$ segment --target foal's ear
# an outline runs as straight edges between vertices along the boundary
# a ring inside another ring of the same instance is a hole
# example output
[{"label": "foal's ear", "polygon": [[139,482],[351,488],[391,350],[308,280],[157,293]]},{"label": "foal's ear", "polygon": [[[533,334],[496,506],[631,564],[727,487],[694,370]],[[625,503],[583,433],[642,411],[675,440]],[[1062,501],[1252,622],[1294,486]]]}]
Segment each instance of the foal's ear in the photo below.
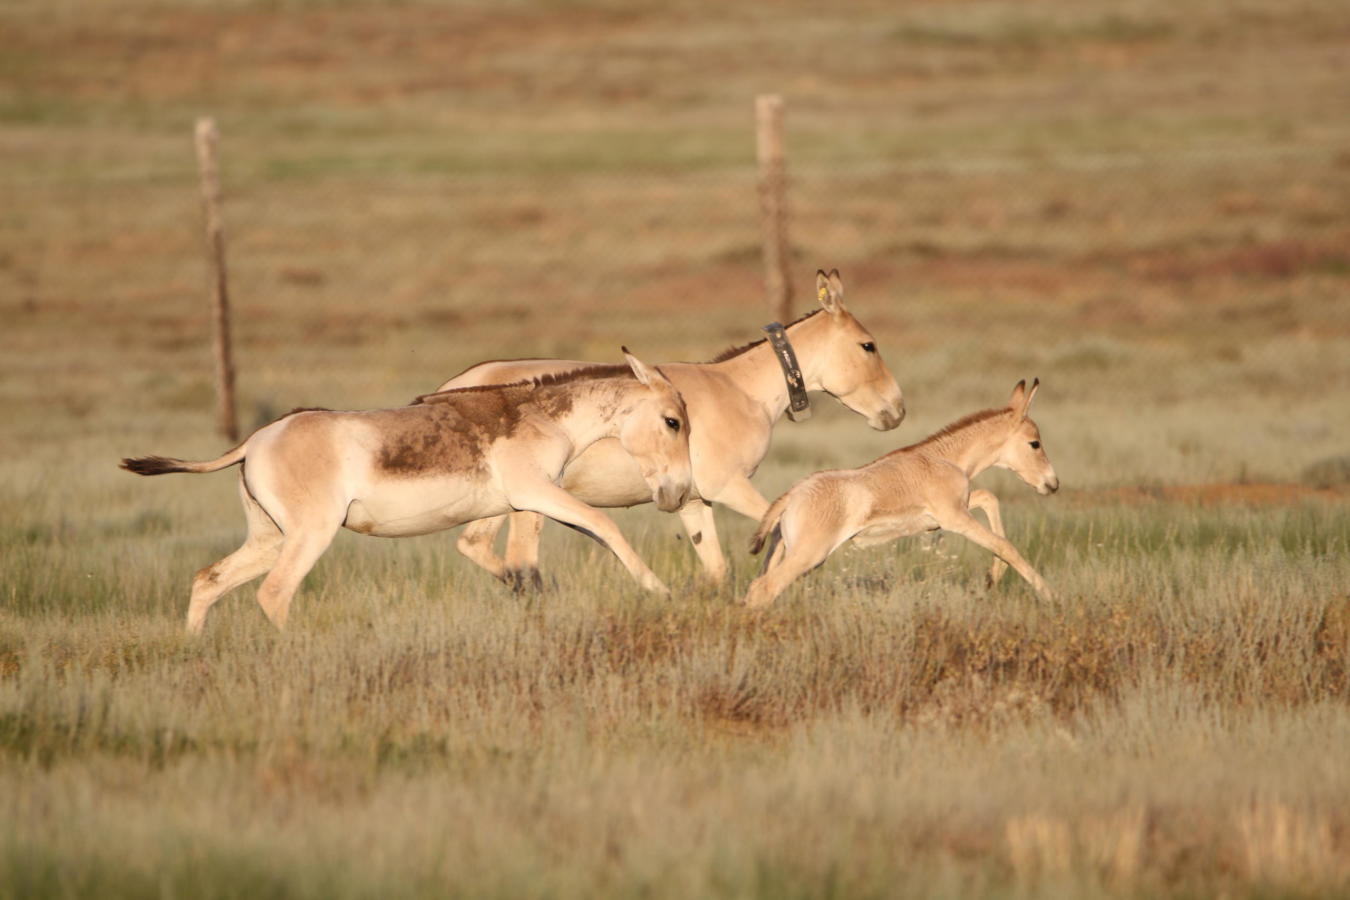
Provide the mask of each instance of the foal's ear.
[{"label": "foal's ear", "polygon": [[1014,388],[1010,397],[1009,406],[1014,412],[1016,419],[1020,421],[1026,418],[1029,407],[1039,387],[1039,379],[1035,378],[1029,390],[1026,387],[1025,380],[1021,380]]},{"label": "foal's ear", "polygon": [[626,361],[636,378],[644,385],[650,387],[659,382],[669,382],[656,368],[647,365],[630,353],[627,347],[621,347]]},{"label": "foal's ear", "polygon": [[844,292],[843,282],[837,269],[833,269],[828,275],[822,270],[817,271],[816,285],[818,302],[830,314],[838,314],[844,310],[843,296]]}]

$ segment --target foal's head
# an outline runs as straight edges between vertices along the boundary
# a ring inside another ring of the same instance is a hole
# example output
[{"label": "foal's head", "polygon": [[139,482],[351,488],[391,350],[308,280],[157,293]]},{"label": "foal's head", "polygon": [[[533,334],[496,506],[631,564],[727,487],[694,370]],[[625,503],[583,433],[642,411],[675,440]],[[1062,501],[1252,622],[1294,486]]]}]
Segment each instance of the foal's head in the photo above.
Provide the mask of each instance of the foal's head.
[{"label": "foal's head", "polygon": [[869,425],[876,430],[889,430],[900,424],[906,413],[902,392],[880,355],[874,338],[844,306],[842,281],[836,269],[827,274],[817,271],[817,295],[824,313],[813,316],[822,336],[810,342],[811,352],[819,354],[813,362],[820,375],[821,387],[850,409],[866,417]]},{"label": "foal's head", "polygon": [[620,444],[635,459],[659,509],[669,512],[679,509],[688,499],[692,489],[692,474],[689,456],[689,420],[683,399],[672,383],[655,368],[645,365],[624,348],[625,359],[643,388],[637,395],[636,402],[623,421],[619,435]]},{"label": "foal's head", "polygon": [[994,466],[1011,470],[1041,494],[1046,495],[1059,490],[1059,480],[1046,454],[1038,427],[1034,421],[1027,417],[1027,411],[1039,385],[1036,378],[1028,391],[1025,381],[1019,381],[1013,390],[1009,402],[1010,427],[1004,437]]}]

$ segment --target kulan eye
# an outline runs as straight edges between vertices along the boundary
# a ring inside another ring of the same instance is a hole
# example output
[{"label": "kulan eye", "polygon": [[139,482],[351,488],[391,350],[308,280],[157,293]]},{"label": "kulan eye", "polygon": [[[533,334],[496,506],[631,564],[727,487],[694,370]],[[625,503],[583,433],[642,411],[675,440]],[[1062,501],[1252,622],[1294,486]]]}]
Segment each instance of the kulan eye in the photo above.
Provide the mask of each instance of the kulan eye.
[{"label": "kulan eye", "polygon": [[860,344],[861,348],[867,353],[876,353],[876,347],[875,343],[868,341]]},{"label": "kulan eye", "polygon": [[681,423],[678,419],[671,417],[666,417],[664,420],[666,425],[674,432],[679,432]]},{"label": "kulan eye", "polygon": [[1034,440],[1030,442],[1030,446],[1033,450],[1040,449],[1042,443],[1038,440]]}]

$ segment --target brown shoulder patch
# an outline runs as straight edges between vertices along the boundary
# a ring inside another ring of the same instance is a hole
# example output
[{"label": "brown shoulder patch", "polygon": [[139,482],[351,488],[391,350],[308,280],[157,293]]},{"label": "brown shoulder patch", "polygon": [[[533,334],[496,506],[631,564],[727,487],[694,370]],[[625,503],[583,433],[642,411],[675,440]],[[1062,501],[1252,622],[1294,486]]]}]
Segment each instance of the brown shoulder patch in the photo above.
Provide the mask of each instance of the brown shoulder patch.
[{"label": "brown shoulder patch", "polygon": [[502,386],[498,385],[443,392],[431,395],[433,401],[395,411],[394,427],[387,435],[377,455],[377,464],[386,472],[411,476],[473,470],[481,467],[488,447],[497,440],[514,434],[523,416],[522,406],[528,399],[526,385]]},{"label": "brown shoulder patch", "polygon": [[413,476],[481,467],[491,444],[515,434],[529,409],[557,419],[573,408],[574,392],[566,386],[581,382],[624,377],[636,380],[627,364],[588,367],[507,385],[489,385],[460,388],[423,395],[405,408],[388,412],[395,418],[377,455],[377,463],[385,472]]}]

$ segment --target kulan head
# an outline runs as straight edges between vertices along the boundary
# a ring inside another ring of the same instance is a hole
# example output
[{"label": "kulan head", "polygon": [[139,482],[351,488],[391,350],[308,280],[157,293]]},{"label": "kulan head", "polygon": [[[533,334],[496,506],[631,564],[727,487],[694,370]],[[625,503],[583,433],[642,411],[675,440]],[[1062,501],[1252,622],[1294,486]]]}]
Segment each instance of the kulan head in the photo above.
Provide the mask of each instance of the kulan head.
[{"label": "kulan head", "polygon": [[645,389],[638,393],[636,402],[627,413],[620,428],[619,439],[622,446],[635,460],[658,508],[668,512],[677,510],[686,503],[692,491],[692,472],[689,454],[689,419],[683,399],[672,383],[654,367],[645,364],[623,348],[624,357],[634,375]]},{"label": "kulan head", "polygon": [[843,300],[844,288],[837,268],[828,274],[818,269],[816,280],[817,297],[824,314],[818,315],[827,330],[820,344],[822,355],[819,365],[821,387],[850,409],[866,418],[870,427],[880,431],[892,430],[904,419],[906,411],[901,389],[882,359],[874,338],[846,308]]},{"label": "kulan head", "polygon": [[1039,387],[1039,379],[1035,379],[1028,390],[1025,380],[1019,381],[1012,391],[1008,404],[1011,424],[994,466],[1013,471],[1041,495],[1047,495],[1059,490],[1059,480],[1047,456],[1038,426],[1027,415],[1029,407]]}]

